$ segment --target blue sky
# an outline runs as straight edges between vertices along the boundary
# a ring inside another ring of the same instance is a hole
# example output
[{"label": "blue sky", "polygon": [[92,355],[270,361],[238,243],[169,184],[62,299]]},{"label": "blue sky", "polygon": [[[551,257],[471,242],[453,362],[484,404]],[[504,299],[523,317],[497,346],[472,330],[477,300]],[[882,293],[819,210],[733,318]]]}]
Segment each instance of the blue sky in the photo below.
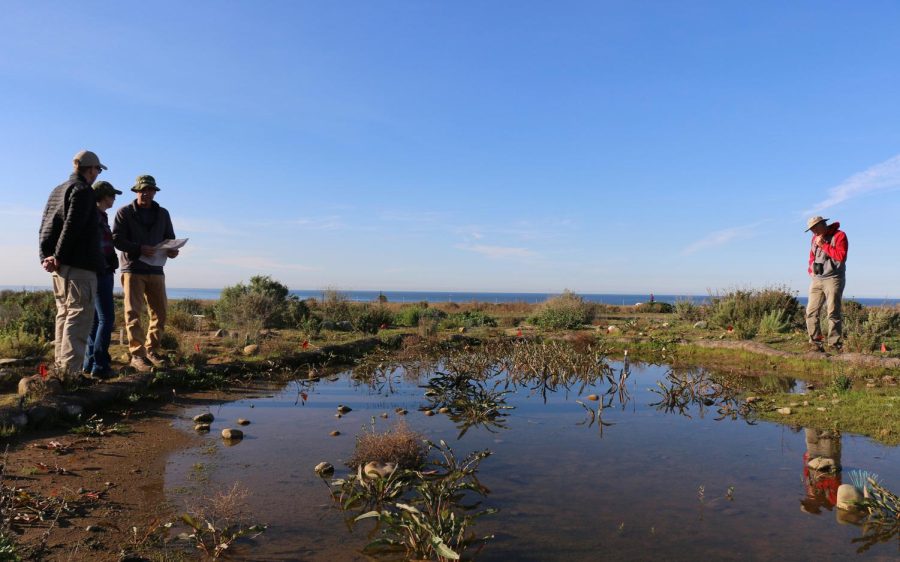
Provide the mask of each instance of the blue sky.
[{"label": "blue sky", "polygon": [[101,177],[127,192],[116,203],[126,204],[135,176],[150,172],[162,188],[156,200],[171,211],[177,235],[191,239],[182,256],[166,265],[171,287],[218,287],[267,273],[294,288],[548,292],[691,293],[779,284],[806,292],[807,215],[818,214],[841,221],[850,241],[846,296],[899,297],[900,265],[883,246],[900,210],[900,40],[897,2],[425,2],[9,2],[4,7],[4,32],[0,38],[0,155],[5,177],[0,183],[0,285],[49,284],[37,260],[37,230],[46,195],[70,172],[71,157],[82,147],[96,151],[109,169]]}]

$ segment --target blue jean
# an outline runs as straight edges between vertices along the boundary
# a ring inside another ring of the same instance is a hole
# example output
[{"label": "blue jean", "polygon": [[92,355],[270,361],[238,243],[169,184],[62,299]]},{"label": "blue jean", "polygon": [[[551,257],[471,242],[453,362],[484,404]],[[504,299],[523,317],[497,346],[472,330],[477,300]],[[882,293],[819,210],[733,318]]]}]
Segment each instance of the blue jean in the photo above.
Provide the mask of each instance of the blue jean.
[{"label": "blue jean", "polygon": [[114,277],[112,273],[98,274],[97,292],[95,303],[95,313],[92,328],[88,339],[83,368],[85,372],[99,373],[109,370],[111,366],[111,359],[109,349],[114,323],[114,304],[113,297]]}]

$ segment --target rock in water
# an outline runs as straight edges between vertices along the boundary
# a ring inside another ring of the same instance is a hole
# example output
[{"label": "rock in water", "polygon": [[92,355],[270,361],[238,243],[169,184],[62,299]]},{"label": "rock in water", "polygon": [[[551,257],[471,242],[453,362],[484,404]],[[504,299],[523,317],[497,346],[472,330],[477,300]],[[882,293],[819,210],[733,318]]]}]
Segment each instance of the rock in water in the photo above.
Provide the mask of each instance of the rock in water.
[{"label": "rock in water", "polygon": [[197,423],[194,427],[195,431],[200,432],[206,432],[210,431],[211,427],[209,423]]},{"label": "rock in water", "polygon": [[214,415],[208,412],[207,413],[199,414],[191,419],[196,423],[211,423],[214,419]]},{"label": "rock in water", "polygon": [[599,400],[599,396],[595,394],[591,394],[587,396],[587,399],[591,401],[597,401]]},{"label": "rock in water", "polygon": [[319,476],[323,478],[327,478],[333,475],[335,470],[333,465],[327,462],[321,462],[314,467],[315,473]]},{"label": "rock in water", "polygon": [[395,471],[397,467],[396,463],[392,462],[383,463],[376,461],[370,461],[364,467],[363,472],[365,476],[371,479],[388,477]]},{"label": "rock in water", "polygon": [[227,440],[239,440],[243,438],[243,431],[236,429],[227,428],[222,430],[222,437]]},{"label": "rock in water", "polygon": [[792,412],[791,408],[787,407],[782,407],[784,408],[777,408],[776,412],[783,415],[790,415]]},{"label": "rock in water", "polygon": [[341,435],[340,431],[336,430],[335,430],[330,433],[331,436],[337,436]]},{"label": "rock in water", "polygon": [[828,472],[834,470],[835,466],[835,463],[833,459],[826,457],[817,457],[810,460],[807,466],[812,470],[823,472]]},{"label": "rock in water", "polygon": [[863,496],[857,488],[851,484],[841,484],[837,491],[837,498],[836,505],[837,509],[850,510],[856,509],[856,504],[863,499]]},{"label": "rock in water", "polygon": [[249,420],[242,418],[238,418],[237,423],[240,425],[245,426],[250,424],[251,423]]},{"label": "rock in water", "polygon": [[337,408],[338,413],[343,414],[345,414],[353,410],[352,409],[352,408],[343,405],[339,405]]}]

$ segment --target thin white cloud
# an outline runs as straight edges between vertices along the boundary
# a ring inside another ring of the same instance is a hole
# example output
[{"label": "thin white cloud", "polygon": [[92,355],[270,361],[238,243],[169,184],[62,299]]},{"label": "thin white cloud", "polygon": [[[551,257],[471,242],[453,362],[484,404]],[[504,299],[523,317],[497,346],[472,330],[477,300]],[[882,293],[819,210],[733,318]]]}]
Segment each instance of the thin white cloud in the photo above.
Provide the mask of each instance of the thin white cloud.
[{"label": "thin white cloud", "polygon": [[757,235],[760,226],[765,223],[770,222],[770,220],[762,220],[751,224],[724,229],[712,232],[703,238],[690,244],[682,250],[681,255],[690,255],[702,250],[723,246],[736,240],[748,239]]},{"label": "thin white cloud", "polygon": [[521,247],[513,247],[486,245],[458,245],[457,248],[468,251],[478,253],[487,257],[496,259],[513,258],[529,258],[535,255],[531,250]]},{"label": "thin white cloud", "polygon": [[218,258],[211,260],[213,263],[247,269],[251,269],[259,272],[263,272],[267,270],[317,271],[323,268],[312,266],[280,262],[268,258],[257,256],[230,256],[228,257]]},{"label": "thin white cloud", "polygon": [[804,215],[816,214],[826,209],[858,196],[870,193],[900,189],[900,154],[888,160],[880,163],[850,177],[838,185],[829,189],[827,198],[817,203],[809,209],[804,211]]}]

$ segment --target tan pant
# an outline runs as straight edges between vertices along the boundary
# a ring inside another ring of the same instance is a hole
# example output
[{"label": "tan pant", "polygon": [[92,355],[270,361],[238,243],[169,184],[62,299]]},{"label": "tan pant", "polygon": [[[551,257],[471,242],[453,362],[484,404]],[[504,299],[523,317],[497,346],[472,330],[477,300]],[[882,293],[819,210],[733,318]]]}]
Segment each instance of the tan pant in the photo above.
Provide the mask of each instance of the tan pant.
[{"label": "tan pant", "polygon": [[[126,272],[122,274],[122,284],[124,292],[125,326],[128,339],[129,351],[132,356],[145,356],[151,352],[158,352],[160,348],[160,341],[164,331],[166,319],[167,300],[164,275],[134,274]],[[141,322],[141,315],[146,301],[150,320],[146,339]]]},{"label": "tan pant", "polygon": [[842,346],[842,295],[846,279],[842,276],[821,279],[813,277],[809,289],[808,302],[806,312],[806,321],[808,334],[811,341],[818,341],[822,339],[821,329],[818,318],[820,310],[825,303],[828,319],[828,332],[827,343],[832,346]]},{"label": "tan pant", "polygon": [[60,377],[67,378],[80,373],[82,369],[87,342],[94,318],[94,301],[97,289],[97,274],[93,271],[62,265],[53,274],[53,288],[57,312],[55,319],[54,360]]}]

